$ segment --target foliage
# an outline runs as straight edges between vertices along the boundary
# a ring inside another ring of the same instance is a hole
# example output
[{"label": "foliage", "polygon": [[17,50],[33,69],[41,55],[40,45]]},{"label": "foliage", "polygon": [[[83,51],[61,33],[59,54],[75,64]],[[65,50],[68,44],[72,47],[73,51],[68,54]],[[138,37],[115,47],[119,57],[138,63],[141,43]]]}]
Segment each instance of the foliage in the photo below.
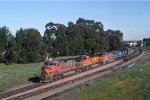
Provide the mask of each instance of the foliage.
[{"label": "foliage", "polygon": [[15,50],[16,46],[15,48],[16,45],[15,44],[16,40],[15,42],[15,37],[11,34],[9,34],[8,38],[8,42],[6,46],[5,51],[4,62],[7,64],[15,62],[17,62],[17,58],[16,55]]},{"label": "foliage", "polygon": [[29,28],[24,30],[22,28],[17,32],[16,36],[16,40],[17,50],[18,56],[19,54],[18,61],[20,63],[24,63],[39,62],[43,60],[43,59],[40,58],[44,58],[41,56],[45,56],[44,55],[43,53],[45,52],[41,52],[43,47],[42,38],[39,32],[37,32],[39,31],[33,28]]},{"label": "foliage", "polygon": [[[121,31],[117,30],[116,31],[112,30],[104,31],[103,26],[101,22],[96,22],[93,20],[86,20],[82,18],[80,18],[75,22],[77,23],[69,22],[67,27],[61,24],[51,22],[46,24],[46,30],[44,36],[44,38],[49,39],[45,41],[46,45],[49,46],[47,52],[47,53],[51,53],[51,56],[53,56],[52,52],[61,56],[64,55],[72,55],[88,53],[96,53],[105,52],[109,50],[122,50],[123,48],[123,34]],[[54,37],[56,38],[52,38],[52,34]],[[46,42],[47,41],[49,41],[50,42]]]},{"label": "foliage", "polygon": [[109,40],[109,50],[121,50],[123,47],[123,33],[118,30],[114,31],[115,30],[107,30],[106,32],[108,36]]},{"label": "foliage", "polygon": [[123,41],[123,34],[121,31],[117,30],[110,30],[104,31],[103,27],[104,27],[102,23],[100,22],[96,22],[93,20],[88,20],[81,18],[80,18],[75,22],[77,23],[69,22],[67,28],[65,25],[57,23],[50,22],[45,25],[45,30],[43,38],[40,33],[37,29],[31,28],[27,28],[25,29],[21,28],[16,32],[16,36],[13,36],[7,27],[4,27],[0,28],[0,63],[4,62],[4,63],[8,64],[13,63],[28,63],[39,62],[43,61],[46,57],[51,56],[49,57],[65,56],[74,55],[78,55],[90,53],[98,53],[105,52],[111,50],[121,50],[124,48]]},{"label": "foliage", "polygon": [[150,45],[150,38],[144,38],[143,41],[144,47],[149,47]]},{"label": "foliage", "polygon": [[5,26],[4,27],[0,27],[0,63],[4,61],[3,60],[5,52],[5,48],[7,44],[8,40],[8,36],[9,32],[8,28]]}]

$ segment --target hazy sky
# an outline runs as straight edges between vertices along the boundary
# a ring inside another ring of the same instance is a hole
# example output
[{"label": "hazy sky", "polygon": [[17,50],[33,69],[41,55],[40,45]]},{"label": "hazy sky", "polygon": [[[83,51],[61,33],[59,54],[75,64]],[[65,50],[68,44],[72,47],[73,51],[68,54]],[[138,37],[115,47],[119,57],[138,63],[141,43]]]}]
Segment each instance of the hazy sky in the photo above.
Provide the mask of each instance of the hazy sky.
[{"label": "hazy sky", "polygon": [[148,1],[146,2],[138,1],[116,1],[118,2],[112,1],[78,1],[41,1],[35,1],[37,0],[31,1],[27,1],[23,0],[25,1],[0,1],[0,26],[8,26],[12,33],[15,35],[16,31],[17,29],[18,31],[21,27],[24,28],[30,28],[32,27],[38,29],[41,33],[41,35],[43,35],[45,28],[46,23],[51,22],[61,23],[66,25],[70,21],[76,22],[76,21],[79,17],[87,19],[89,19],[102,22],[103,25],[105,30],[110,29],[117,30],[121,30],[124,34],[124,40],[135,40],[142,39],[146,37],[150,37],[150,2]]}]

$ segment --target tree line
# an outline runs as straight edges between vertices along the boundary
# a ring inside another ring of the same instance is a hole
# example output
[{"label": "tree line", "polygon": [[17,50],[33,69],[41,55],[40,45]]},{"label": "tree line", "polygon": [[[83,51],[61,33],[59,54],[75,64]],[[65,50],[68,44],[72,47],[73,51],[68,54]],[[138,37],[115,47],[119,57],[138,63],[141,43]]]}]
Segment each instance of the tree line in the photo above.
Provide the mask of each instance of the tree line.
[{"label": "tree line", "polygon": [[117,30],[112,30],[110,29],[106,31],[104,31],[103,24],[100,22],[96,22],[93,20],[88,20],[81,18],[80,18],[75,22],[77,23],[69,22],[68,21],[68,26],[66,26],[62,24],[50,22],[45,25],[45,29],[44,36],[41,36],[40,32],[37,29],[33,28],[27,28],[25,29],[21,28],[16,32],[15,36],[10,32],[8,27],[4,26],[5,27],[0,27],[0,63],[7,63],[5,64],[14,63],[25,63],[40,62],[44,60],[47,56],[48,55],[52,57],[61,56],[75,55],[79,55],[89,53],[98,53],[115,50],[121,50],[124,48],[123,41],[123,34],[121,31]]},{"label": "tree line", "polygon": [[149,47],[150,45],[150,38],[144,38],[143,41],[144,47]]}]

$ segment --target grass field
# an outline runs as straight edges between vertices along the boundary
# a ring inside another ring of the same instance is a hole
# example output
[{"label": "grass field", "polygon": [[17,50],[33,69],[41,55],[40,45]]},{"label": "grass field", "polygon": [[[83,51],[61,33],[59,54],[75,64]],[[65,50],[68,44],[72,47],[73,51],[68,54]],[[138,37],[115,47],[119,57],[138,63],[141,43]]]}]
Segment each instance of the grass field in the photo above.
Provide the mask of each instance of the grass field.
[{"label": "grass field", "polygon": [[55,96],[56,97],[50,97],[43,100],[150,100],[150,59],[150,52],[147,52],[142,60],[140,60],[136,67],[130,69],[120,70],[102,78],[87,82],[87,83],[74,88],[70,90]]},{"label": "grass field", "polygon": [[[13,88],[15,86],[31,83],[34,83],[32,82],[37,80],[32,80],[37,78],[33,78],[38,76],[36,75],[40,75],[41,69],[43,63],[32,63],[30,64],[14,64],[10,65],[0,64],[0,92],[7,90],[5,89]],[[79,56],[64,56],[62,57],[58,57],[54,59],[65,59],[77,57]]]},{"label": "grass field", "polygon": [[33,82],[28,79],[36,76],[34,75],[37,74],[37,75],[40,74],[40,70],[41,70],[42,63],[34,63],[32,64],[18,64],[8,65],[0,64],[0,91],[3,91],[8,88],[11,88],[15,86],[24,84],[29,83]]},{"label": "grass field", "polygon": [[[51,100],[150,100],[150,52],[146,52],[144,58],[142,58],[136,66],[136,67],[129,69],[125,70],[121,70],[105,77],[91,81],[89,81],[89,83],[84,84],[74,88],[71,90],[63,93],[52,98],[46,98],[46,100],[50,99]],[[8,65],[0,64],[0,92],[13,87],[19,85],[30,83],[33,81],[29,81],[29,78],[31,78],[35,76],[35,74],[40,74],[40,70],[42,65],[42,63],[34,63],[32,64],[18,64]]]}]

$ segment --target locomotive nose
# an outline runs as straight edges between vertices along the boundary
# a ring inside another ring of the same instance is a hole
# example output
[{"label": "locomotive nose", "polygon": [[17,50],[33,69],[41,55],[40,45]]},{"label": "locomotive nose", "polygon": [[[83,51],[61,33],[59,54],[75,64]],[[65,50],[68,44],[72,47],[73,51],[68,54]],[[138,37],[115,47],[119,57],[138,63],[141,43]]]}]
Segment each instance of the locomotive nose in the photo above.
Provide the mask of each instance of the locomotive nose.
[{"label": "locomotive nose", "polygon": [[41,74],[44,75],[44,74],[48,74],[49,72],[48,68],[44,67],[41,68],[42,72]]},{"label": "locomotive nose", "polygon": [[52,68],[48,67],[43,67],[41,68],[42,70],[40,78],[40,82],[48,82],[52,80],[53,79],[51,74],[54,70]]}]

